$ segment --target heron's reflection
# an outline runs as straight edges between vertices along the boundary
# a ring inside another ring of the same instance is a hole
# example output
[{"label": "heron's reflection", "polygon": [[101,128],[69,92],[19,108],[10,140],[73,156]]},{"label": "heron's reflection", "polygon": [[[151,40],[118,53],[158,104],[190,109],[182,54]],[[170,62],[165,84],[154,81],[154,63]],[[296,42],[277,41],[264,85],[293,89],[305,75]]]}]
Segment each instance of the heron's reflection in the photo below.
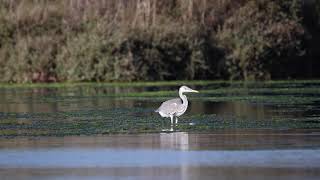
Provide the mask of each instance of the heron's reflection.
[{"label": "heron's reflection", "polygon": [[171,133],[160,133],[160,147],[166,149],[171,149],[188,150],[189,148],[189,137],[188,133],[184,132],[175,132]]},{"label": "heron's reflection", "polygon": [[[187,132],[174,132],[172,133],[160,133],[160,147],[166,149],[188,150],[189,150],[189,136]],[[180,158],[181,162],[180,166],[178,169],[180,170],[179,175],[181,179],[189,179],[190,172],[187,163],[189,159],[188,156],[183,156],[182,154]]]}]

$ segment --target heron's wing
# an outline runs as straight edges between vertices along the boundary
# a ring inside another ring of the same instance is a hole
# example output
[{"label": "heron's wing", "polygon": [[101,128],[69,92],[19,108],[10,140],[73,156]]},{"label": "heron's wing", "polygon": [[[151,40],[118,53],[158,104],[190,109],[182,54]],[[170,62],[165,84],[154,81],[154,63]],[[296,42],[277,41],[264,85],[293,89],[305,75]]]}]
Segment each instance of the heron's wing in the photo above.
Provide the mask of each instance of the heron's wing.
[{"label": "heron's wing", "polygon": [[162,103],[160,107],[155,111],[159,112],[160,111],[166,114],[171,115],[172,115],[177,112],[181,109],[182,102],[180,98],[178,98],[174,99],[168,100]]}]

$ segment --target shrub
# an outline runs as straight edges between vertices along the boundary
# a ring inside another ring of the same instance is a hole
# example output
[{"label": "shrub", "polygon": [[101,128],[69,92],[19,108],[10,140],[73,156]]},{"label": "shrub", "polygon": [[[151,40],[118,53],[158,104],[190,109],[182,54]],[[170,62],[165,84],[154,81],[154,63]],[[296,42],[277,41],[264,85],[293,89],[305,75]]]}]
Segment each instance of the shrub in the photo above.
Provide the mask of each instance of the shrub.
[{"label": "shrub", "polygon": [[[11,1],[3,0],[0,4],[0,82],[41,82],[64,81],[118,81],[196,79],[268,79],[277,75],[281,78],[287,78],[290,71],[296,71],[292,69],[282,67],[309,67],[318,64],[304,61],[298,56],[303,54],[304,47],[309,48],[306,53],[308,57],[314,59],[318,57],[317,39],[319,35],[320,3],[316,1],[310,7],[312,19],[301,23],[301,19],[307,16],[300,13],[302,0],[169,0],[133,0],[129,1],[121,0],[98,0],[94,1],[82,0],[73,1],[45,0],[30,1],[22,0]],[[296,73],[302,78],[309,69]]]},{"label": "shrub", "polygon": [[257,1],[250,1],[236,12],[227,20],[219,31],[216,36],[222,48],[224,48],[226,52],[225,63],[228,73],[229,72],[231,79],[264,79],[270,77],[268,66],[274,63],[274,61],[279,59],[278,57],[284,56],[283,53],[290,57],[294,56],[300,52],[302,37],[304,32],[297,14],[300,1],[291,1],[290,7],[287,6],[289,1],[278,1],[261,0]]},{"label": "shrub", "polygon": [[58,78],[63,81],[98,81],[113,80],[114,76],[113,71],[113,62],[115,59],[112,54],[112,44],[109,43],[107,38],[103,36],[100,36],[96,33],[83,32],[74,37],[72,36],[66,40],[66,45],[62,47],[61,51],[57,57],[57,70],[56,70]]},{"label": "shrub", "polygon": [[183,27],[178,24],[172,24],[159,28],[155,27],[147,30],[137,29],[129,33],[127,38],[121,43],[119,52],[120,57],[122,57],[127,66],[127,72],[132,72],[129,77],[134,78],[130,80],[166,80],[199,79],[213,78],[217,68],[216,63],[217,59],[213,59],[221,54],[218,50],[211,41],[209,33],[204,32],[203,29],[195,26]]},{"label": "shrub", "polygon": [[[106,34],[105,30],[91,30],[90,33],[80,33],[78,36],[68,39],[66,45],[58,56],[57,65],[57,72],[60,80],[81,81],[110,81],[117,80],[124,81],[147,80],[184,79],[208,78],[212,74],[211,63],[212,51],[214,49],[207,39],[205,35],[201,35],[200,29],[183,31],[183,29],[175,26],[178,29],[172,28],[164,29],[153,28],[149,29],[138,28],[125,31],[115,31],[110,34]],[[192,35],[187,33],[194,33]]]}]

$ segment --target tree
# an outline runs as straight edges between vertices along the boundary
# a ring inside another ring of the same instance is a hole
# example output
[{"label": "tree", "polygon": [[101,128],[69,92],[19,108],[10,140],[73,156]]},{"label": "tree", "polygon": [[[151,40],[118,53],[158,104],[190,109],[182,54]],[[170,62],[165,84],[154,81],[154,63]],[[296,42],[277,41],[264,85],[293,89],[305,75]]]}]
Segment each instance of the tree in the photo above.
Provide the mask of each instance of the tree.
[{"label": "tree", "polygon": [[226,51],[225,61],[226,67],[231,79],[244,79],[248,80],[253,79],[266,79],[270,78],[270,74],[268,71],[268,66],[281,57],[284,53],[288,56],[293,56],[299,53],[302,47],[301,43],[304,32],[302,25],[300,23],[299,12],[300,0],[285,0],[281,1],[273,0],[252,0],[254,1],[249,1],[231,16],[225,22],[218,32],[216,36],[221,46]]}]

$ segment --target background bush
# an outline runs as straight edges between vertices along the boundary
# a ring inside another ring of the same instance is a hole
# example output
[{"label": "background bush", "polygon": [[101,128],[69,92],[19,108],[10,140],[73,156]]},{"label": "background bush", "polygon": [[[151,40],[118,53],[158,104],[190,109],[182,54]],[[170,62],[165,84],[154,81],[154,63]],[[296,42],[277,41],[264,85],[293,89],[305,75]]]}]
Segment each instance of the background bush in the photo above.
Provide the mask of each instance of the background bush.
[{"label": "background bush", "polygon": [[236,79],[313,78],[320,76],[316,69],[320,66],[319,59],[319,48],[320,4],[316,1],[292,0],[139,0],[98,0],[94,1],[80,0],[61,1],[57,0],[32,0],[28,1],[20,0],[2,0],[0,4],[0,82],[18,82],[95,81],[101,82],[110,81],[168,80],[197,79]]},{"label": "background bush", "polygon": [[299,1],[282,1],[261,0],[257,1],[249,1],[226,20],[222,27],[218,32],[217,37],[219,40],[219,44],[224,48],[227,55],[224,57],[227,71],[232,79],[259,79],[270,78],[272,68],[286,68],[286,62],[278,62],[284,60],[280,58],[293,58],[303,53],[302,45],[304,30],[300,22],[299,10],[301,5]]}]

